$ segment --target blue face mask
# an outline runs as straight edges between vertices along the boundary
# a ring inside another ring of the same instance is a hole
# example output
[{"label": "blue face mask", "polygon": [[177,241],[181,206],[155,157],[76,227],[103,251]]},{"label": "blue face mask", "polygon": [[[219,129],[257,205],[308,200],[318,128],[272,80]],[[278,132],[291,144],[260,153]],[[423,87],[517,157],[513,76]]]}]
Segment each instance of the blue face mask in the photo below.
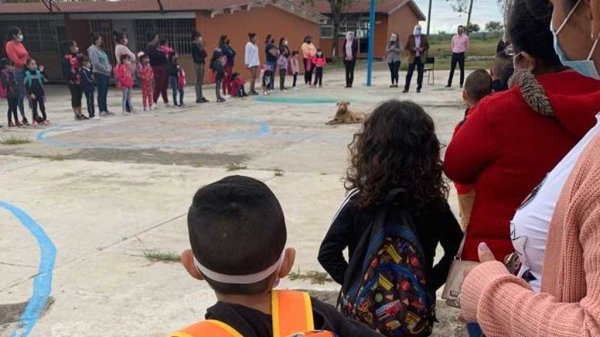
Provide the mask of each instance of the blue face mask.
[{"label": "blue face mask", "polygon": [[594,61],[591,59],[596,48],[597,47],[600,36],[596,39],[587,59],[574,61],[568,59],[568,58],[560,46],[558,36],[576,10],[581,1],[579,0],[572,9],[555,33],[551,22],[550,29],[553,34],[555,51],[563,65],[571,68],[581,74],[581,75],[600,80],[600,75],[597,70]]}]

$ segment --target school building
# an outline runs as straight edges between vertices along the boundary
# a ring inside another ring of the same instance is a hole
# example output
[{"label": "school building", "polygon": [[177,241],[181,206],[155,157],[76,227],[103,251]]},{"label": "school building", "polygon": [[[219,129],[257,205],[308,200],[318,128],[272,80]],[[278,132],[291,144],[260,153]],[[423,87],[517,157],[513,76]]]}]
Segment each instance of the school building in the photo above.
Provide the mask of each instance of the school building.
[{"label": "school building", "polygon": [[[11,25],[20,27],[25,37],[24,43],[32,56],[38,60],[38,64],[45,64],[50,81],[62,81],[62,56],[65,52],[62,47],[62,42],[68,39],[76,40],[81,50],[85,52],[91,43],[90,32],[100,33],[104,39],[104,48],[115,63],[112,31],[126,30],[129,37],[129,48],[133,51],[143,50],[147,44],[146,35],[150,32],[157,32],[161,38],[166,38],[180,55],[180,61],[188,76],[188,83],[195,80],[191,55],[191,34],[195,29],[202,33],[209,58],[217,44],[220,35],[227,34],[230,38],[232,47],[237,51],[236,70],[243,73],[244,51],[249,32],[258,33],[261,52],[266,34],[273,34],[277,40],[284,35],[289,41],[290,47],[299,49],[306,34],[310,34],[318,40],[320,33],[320,23],[326,20],[325,16],[291,1],[281,0],[124,0],[120,1],[84,2],[62,2],[6,3],[0,4],[0,31],[4,36]],[[260,59],[264,61],[264,52]]]},{"label": "school building", "polygon": [[[31,3],[0,3],[0,33],[4,36],[11,25],[20,27],[25,37],[24,42],[31,55],[46,66],[48,76],[51,81],[62,81],[62,42],[68,39],[76,40],[83,53],[90,46],[90,32],[97,32],[103,36],[105,49],[114,62],[114,43],[111,32],[124,30],[128,33],[130,50],[136,52],[147,47],[147,33],[155,32],[170,42],[180,55],[180,61],[188,76],[188,82],[195,81],[191,53],[191,34],[195,29],[202,33],[209,56],[217,45],[220,35],[227,34],[230,38],[232,46],[237,52],[235,71],[243,73],[244,47],[248,40],[248,32],[258,33],[262,62],[265,56],[263,50],[266,34],[272,34],[278,43],[280,37],[286,37],[292,50],[299,50],[305,36],[312,35],[314,43],[325,49],[326,55],[330,55],[333,42],[329,5],[326,0],[316,0],[314,5],[308,6],[301,0],[133,0],[78,2],[59,2],[46,0]],[[404,43],[417,22],[426,18],[412,0],[386,0],[377,4],[375,36],[375,58],[384,58],[388,36],[392,32],[397,32]],[[369,0],[358,0],[347,12],[340,27],[340,47],[347,30],[354,30],[359,39],[361,56],[366,57],[368,45],[369,13]]]},{"label": "school building", "polygon": [[[427,18],[413,0],[387,0],[376,2],[374,54],[375,59],[383,59],[387,56],[385,50],[390,34],[397,33],[403,45],[405,45],[409,35],[412,34],[414,26]],[[369,23],[370,0],[358,0],[348,8],[343,16],[340,24],[337,49],[339,57],[343,55],[343,43],[347,31],[354,31],[359,41],[359,49],[360,57],[367,57],[369,41],[368,39]],[[331,8],[329,2],[324,0],[317,0],[309,8],[328,17],[321,25],[320,47],[325,51],[327,55],[331,54],[333,45],[333,28],[331,20]]]}]

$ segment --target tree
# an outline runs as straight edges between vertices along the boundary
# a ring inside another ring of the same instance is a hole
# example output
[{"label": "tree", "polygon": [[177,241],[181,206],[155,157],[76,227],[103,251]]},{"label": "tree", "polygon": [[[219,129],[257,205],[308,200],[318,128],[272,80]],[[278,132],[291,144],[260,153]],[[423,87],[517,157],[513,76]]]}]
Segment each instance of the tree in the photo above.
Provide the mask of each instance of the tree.
[{"label": "tree", "polygon": [[497,21],[491,21],[485,24],[485,31],[494,33],[495,32],[501,32],[503,29],[504,28],[501,22]]},{"label": "tree", "polygon": [[474,33],[478,33],[481,29],[479,25],[477,24],[469,24],[468,28],[467,29],[467,33],[469,34]]},{"label": "tree", "polygon": [[[454,11],[458,13],[467,13],[467,20],[466,27],[470,27],[471,25],[471,18],[474,0],[447,0],[445,1],[449,2]],[[467,30],[467,34],[469,34],[470,33],[468,29]]]},{"label": "tree", "polygon": [[[330,7],[333,35],[332,57],[337,59],[337,53],[339,37],[339,27],[344,15],[351,6],[360,1],[361,0],[327,0]],[[302,0],[304,4],[310,5],[314,5],[316,0]],[[379,3],[383,2],[385,0],[375,0]],[[374,27],[370,27],[370,29],[374,29]]]}]

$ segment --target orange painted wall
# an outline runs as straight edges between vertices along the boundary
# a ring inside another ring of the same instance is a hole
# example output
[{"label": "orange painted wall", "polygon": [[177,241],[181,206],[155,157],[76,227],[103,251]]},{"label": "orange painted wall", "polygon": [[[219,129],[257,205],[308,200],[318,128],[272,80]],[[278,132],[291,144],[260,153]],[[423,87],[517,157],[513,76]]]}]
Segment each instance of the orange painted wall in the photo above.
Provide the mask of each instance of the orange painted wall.
[{"label": "orange painted wall", "polygon": [[[374,56],[376,58],[381,58],[385,56],[385,46],[387,38],[388,32],[388,19],[386,14],[377,14],[375,20],[376,22],[375,27],[375,38],[374,47],[375,45]],[[326,55],[331,55],[332,51],[332,39],[320,39],[320,45]],[[344,43],[344,38],[340,38],[338,41],[338,56],[343,56],[343,52],[342,50]],[[367,58],[367,52],[365,51],[358,56]]]},{"label": "orange painted wall", "polygon": [[[306,35],[312,35],[316,42],[320,39],[320,28],[319,24],[304,19],[274,6],[252,8],[250,11],[238,11],[231,14],[218,15],[213,18],[199,14],[196,17],[196,27],[201,33],[205,42],[205,46],[209,55],[206,66],[208,72],[208,60],[217,46],[220,35],[227,34],[231,41],[231,45],[237,53],[235,61],[234,71],[238,72],[245,78],[249,77],[244,65],[244,54],[245,46],[248,41],[248,32],[255,32],[258,36],[258,44],[261,63],[265,62],[264,44],[267,33],[274,35],[277,45],[280,38],[285,36],[288,40],[290,50],[299,50]],[[186,70],[189,75],[190,81],[194,81],[193,68]],[[212,77],[207,74],[206,81]]]},{"label": "orange painted wall", "polygon": [[404,6],[404,7],[397,11],[392,14],[389,19],[388,24],[388,28],[389,34],[394,33],[398,33],[404,47],[406,45],[408,38],[413,32],[414,27],[419,21],[418,17],[414,11],[408,6]]}]

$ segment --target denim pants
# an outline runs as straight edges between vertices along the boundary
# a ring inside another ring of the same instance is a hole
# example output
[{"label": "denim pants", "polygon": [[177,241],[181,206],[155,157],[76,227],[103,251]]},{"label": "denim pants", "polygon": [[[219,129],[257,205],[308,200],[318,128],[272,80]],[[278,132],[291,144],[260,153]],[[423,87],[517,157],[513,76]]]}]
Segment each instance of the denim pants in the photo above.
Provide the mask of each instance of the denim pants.
[{"label": "denim pants", "polygon": [[19,92],[18,104],[17,105],[21,115],[23,119],[26,119],[24,105],[25,91],[25,75],[24,70],[20,69],[15,69],[13,73],[14,78],[17,83],[17,87]]},{"label": "denim pants", "polygon": [[[183,95],[184,93],[183,88],[179,88],[179,81],[178,77],[174,76],[169,76],[169,80],[172,91],[173,104],[176,106],[182,106],[183,104]],[[178,104],[177,96],[179,96],[179,102]]]},{"label": "denim pants", "polygon": [[131,106],[131,100],[133,88],[124,88],[126,87],[122,88],[123,95],[122,102],[122,109],[123,111],[127,111],[127,107],[130,106]]},{"label": "denim pants", "polygon": [[97,86],[98,93],[97,94],[98,108],[100,112],[108,112],[107,103],[107,98],[109,81],[110,77],[103,74],[96,73],[94,74]]}]

